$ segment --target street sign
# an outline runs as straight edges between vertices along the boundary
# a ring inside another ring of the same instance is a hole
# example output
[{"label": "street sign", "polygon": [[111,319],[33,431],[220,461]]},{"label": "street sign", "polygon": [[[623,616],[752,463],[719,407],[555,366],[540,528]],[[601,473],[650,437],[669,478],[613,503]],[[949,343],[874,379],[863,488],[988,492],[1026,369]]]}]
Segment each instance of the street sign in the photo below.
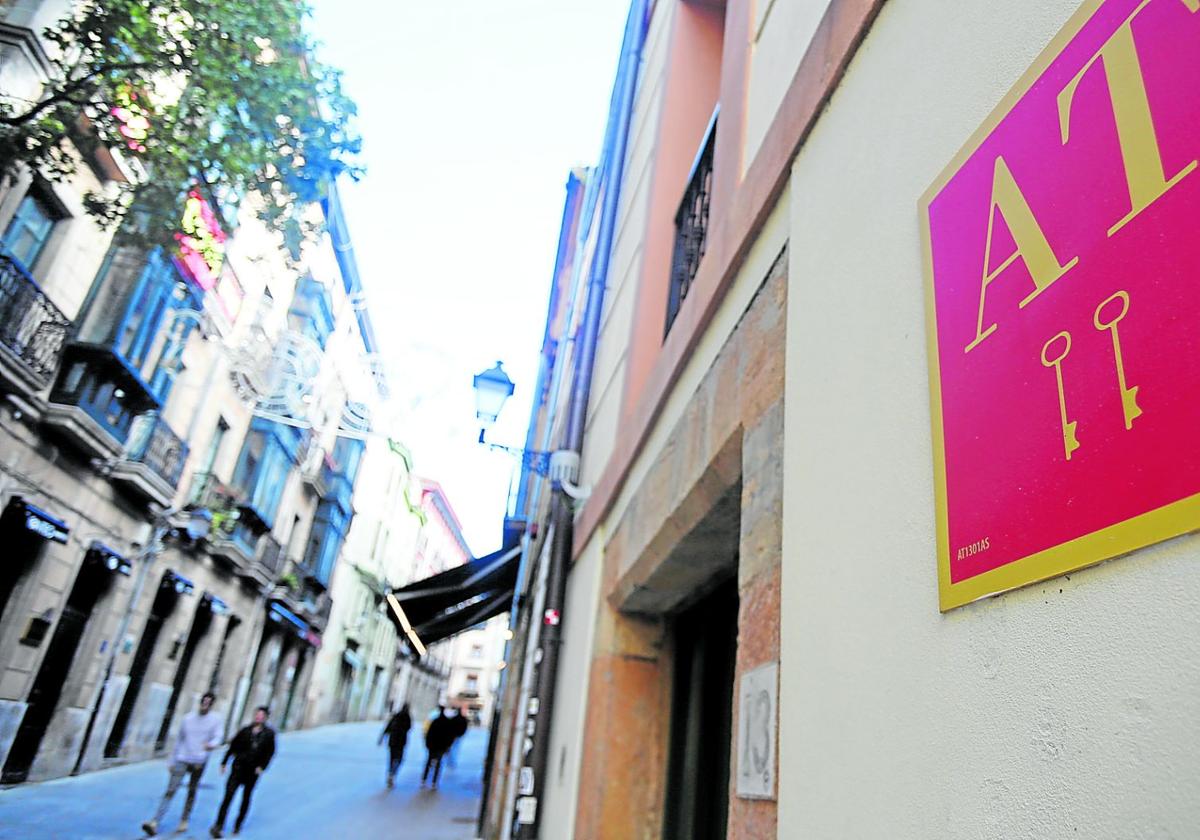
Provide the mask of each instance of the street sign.
[{"label": "street sign", "polygon": [[1095,0],[1085,3],[925,194],[920,203],[925,245],[940,601],[941,610],[1107,559],[1200,526],[1200,300],[1195,292],[1200,279],[1200,171],[1200,0]]},{"label": "street sign", "polygon": [[775,748],[777,727],[778,663],[772,662],[748,672],[741,677],[739,691],[737,746],[737,795],[744,798],[775,799]]}]

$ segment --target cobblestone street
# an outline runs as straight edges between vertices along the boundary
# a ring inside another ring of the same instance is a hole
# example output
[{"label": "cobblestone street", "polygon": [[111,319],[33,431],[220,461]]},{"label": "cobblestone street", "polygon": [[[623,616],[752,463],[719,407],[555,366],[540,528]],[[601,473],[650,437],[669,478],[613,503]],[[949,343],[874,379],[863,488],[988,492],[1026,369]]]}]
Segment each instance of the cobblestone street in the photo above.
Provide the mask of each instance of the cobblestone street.
[{"label": "cobblestone street", "polygon": [[[241,836],[247,840],[306,839],[403,836],[423,840],[468,840],[473,837],[481,785],[480,776],[487,735],[484,729],[471,729],[462,741],[454,768],[445,767],[438,792],[418,787],[425,754],[419,729],[414,726],[395,790],[384,788],[385,748],[375,745],[382,725],[373,722],[338,725],[280,735],[277,756],[255,790],[252,807]],[[166,762],[156,760],[69,778],[0,790],[0,838],[7,840],[144,838],[139,825],[152,814],[167,781]],[[160,828],[160,836],[178,838],[206,838],[223,790],[223,779],[212,760],[204,775],[188,833],[175,833],[185,793],[181,788]],[[233,829],[231,812],[225,836]]]}]

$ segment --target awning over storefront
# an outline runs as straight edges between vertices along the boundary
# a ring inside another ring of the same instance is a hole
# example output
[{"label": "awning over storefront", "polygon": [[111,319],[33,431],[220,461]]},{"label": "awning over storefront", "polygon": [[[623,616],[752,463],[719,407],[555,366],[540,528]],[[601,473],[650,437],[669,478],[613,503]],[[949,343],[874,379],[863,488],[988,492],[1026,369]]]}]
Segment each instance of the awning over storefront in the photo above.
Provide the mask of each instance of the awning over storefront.
[{"label": "awning over storefront", "polygon": [[515,546],[473,560],[465,564],[393,591],[387,596],[390,617],[402,635],[423,655],[425,646],[449,637],[475,626],[509,609],[516,581],[521,548]]},{"label": "awning over storefront", "polygon": [[267,616],[269,620],[286,628],[303,639],[310,630],[309,625],[302,619],[277,600],[269,603]]}]

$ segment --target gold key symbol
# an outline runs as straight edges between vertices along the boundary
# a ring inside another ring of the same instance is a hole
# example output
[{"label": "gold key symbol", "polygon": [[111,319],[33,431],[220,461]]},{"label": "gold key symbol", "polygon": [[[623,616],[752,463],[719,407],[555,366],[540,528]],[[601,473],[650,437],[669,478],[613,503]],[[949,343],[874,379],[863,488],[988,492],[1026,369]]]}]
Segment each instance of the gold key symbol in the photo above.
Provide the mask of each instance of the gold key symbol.
[{"label": "gold key symbol", "polygon": [[[1113,344],[1118,383],[1120,391],[1126,429],[1132,429],[1133,420],[1143,413],[1136,401],[1138,386],[1127,388],[1120,342],[1117,325],[1127,314],[1129,306],[1129,294],[1123,290],[1117,292],[1099,304],[1094,313],[1094,324],[1097,330],[1110,330]],[[1109,321],[1101,322],[1101,311],[1114,300],[1121,300],[1121,311]]]},{"label": "gold key symbol", "polygon": [[[1069,332],[1063,331],[1055,335],[1045,343],[1041,353],[1041,360],[1044,366],[1054,368],[1056,379],[1065,452],[1066,460],[1071,460],[1071,453],[1080,446],[1076,436],[1077,422],[1068,420],[1061,366],[1062,362],[1070,352],[1071,346],[1071,338]],[[1047,358],[1047,353],[1053,344],[1061,339],[1064,341],[1062,353],[1053,359]]]}]

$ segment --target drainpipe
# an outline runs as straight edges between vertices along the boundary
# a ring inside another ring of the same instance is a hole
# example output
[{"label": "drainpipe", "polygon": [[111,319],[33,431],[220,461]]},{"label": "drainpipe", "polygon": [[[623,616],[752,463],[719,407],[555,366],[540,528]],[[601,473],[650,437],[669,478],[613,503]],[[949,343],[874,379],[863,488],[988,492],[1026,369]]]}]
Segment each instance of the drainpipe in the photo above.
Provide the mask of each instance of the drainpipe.
[{"label": "drainpipe", "polygon": [[[579,453],[582,447],[613,240],[615,230],[631,120],[648,17],[647,0],[634,0],[627,21],[602,162],[605,187],[595,257],[590,267],[589,284],[575,364],[563,449]],[[517,840],[534,840],[538,838],[548,758],[559,656],[562,642],[562,615],[565,604],[568,569],[573,549],[573,506],[561,488],[554,488],[551,499],[551,548],[543,616],[532,615],[530,623],[541,620],[540,664],[535,653],[534,695],[537,700],[533,746],[521,771],[521,789],[528,792],[517,803]]]}]

